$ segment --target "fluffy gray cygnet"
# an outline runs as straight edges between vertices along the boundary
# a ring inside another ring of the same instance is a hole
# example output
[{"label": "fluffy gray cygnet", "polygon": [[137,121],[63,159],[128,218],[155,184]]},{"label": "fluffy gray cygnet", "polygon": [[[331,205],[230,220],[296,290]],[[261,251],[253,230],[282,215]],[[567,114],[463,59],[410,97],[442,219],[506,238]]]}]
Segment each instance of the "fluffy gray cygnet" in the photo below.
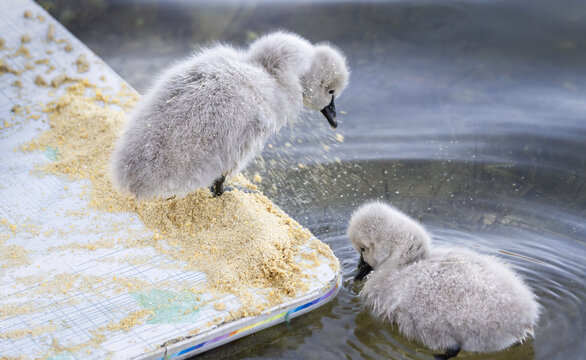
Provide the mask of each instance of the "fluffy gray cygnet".
[{"label": "fluffy gray cygnet", "polygon": [[198,188],[213,185],[212,190],[216,196],[222,194],[225,176],[243,169],[262,149],[268,137],[279,130],[284,124],[297,118],[304,105],[309,109],[321,110],[333,128],[337,126],[334,102],[346,86],[349,74],[344,56],[335,48],[326,44],[313,45],[295,34],[284,32],[275,32],[257,39],[246,51],[221,44],[207,48],[176,64],[162,74],[131,115],[125,131],[117,141],[111,160],[113,182],[119,188],[133,194],[138,198],[184,196]]},{"label": "fluffy gray cygnet", "polygon": [[447,350],[444,354],[437,354],[435,359],[446,359],[457,355],[460,349],[473,352],[488,352],[502,350],[533,335],[533,327],[539,316],[539,306],[532,291],[526,286],[520,277],[505,264],[495,258],[462,248],[441,248],[432,246],[430,237],[423,227],[396,209],[377,201],[364,205],[354,212],[347,231],[353,246],[361,255],[355,280],[360,280],[374,269],[365,284],[361,294],[374,313],[385,320],[398,325],[400,331],[409,338],[418,340],[433,350]]}]

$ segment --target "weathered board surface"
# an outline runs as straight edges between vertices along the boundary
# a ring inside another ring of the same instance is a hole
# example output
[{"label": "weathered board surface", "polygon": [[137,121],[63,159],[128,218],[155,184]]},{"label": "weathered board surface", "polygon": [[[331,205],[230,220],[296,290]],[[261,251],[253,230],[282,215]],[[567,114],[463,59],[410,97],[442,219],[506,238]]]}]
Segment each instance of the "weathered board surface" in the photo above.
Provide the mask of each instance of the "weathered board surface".
[{"label": "weathered board surface", "polygon": [[[63,177],[39,173],[37,165],[56,160],[58,149],[48,148],[43,151],[23,152],[16,150],[49,127],[43,108],[46,103],[57,98],[64,90],[59,86],[52,87],[49,82],[62,73],[72,78],[85,78],[104,89],[104,93],[115,94],[121,90],[132,92],[131,88],[93,53],[32,0],[17,0],[0,2],[0,36],[4,41],[0,54],[3,60],[0,77],[0,358],[44,358],[59,359],[118,358],[185,358],[308,312],[332,299],[338,291],[341,282],[337,260],[320,255],[312,244],[316,239],[312,237],[298,249],[298,262],[303,264],[309,258],[318,259],[318,265],[306,269],[309,285],[307,291],[288,298],[257,315],[222,321],[241,305],[237,296],[190,292],[186,289],[202,287],[207,277],[201,272],[187,271],[176,261],[150,246],[131,246],[107,240],[131,236],[136,239],[153,235],[133,213],[107,213],[88,208],[87,200],[88,182],[69,180]],[[78,69],[79,56],[86,55],[89,70]],[[38,74],[48,82],[48,87],[35,83]],[[262,303],[264,295],[254,289],[249,289]]]}]

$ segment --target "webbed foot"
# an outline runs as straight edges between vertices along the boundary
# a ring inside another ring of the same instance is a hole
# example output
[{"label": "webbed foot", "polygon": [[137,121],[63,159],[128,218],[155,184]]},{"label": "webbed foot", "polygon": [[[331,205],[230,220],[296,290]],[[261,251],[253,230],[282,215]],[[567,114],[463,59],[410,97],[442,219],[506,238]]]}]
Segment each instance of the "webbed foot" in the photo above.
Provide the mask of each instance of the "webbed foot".
[{"label": "webbed foot", "polygon": [[227,176],[223,175],[222,176],[215,180],[214,184],[210,187],[210,191],[211,191],[214,197],[216,197],[222,195],[224,191],[224,182]]},{"label": "webbed foot", "polygon": [[446,360],[450,358],[455,357],[457,356],[461,349],[459,345],[456,346],[448,348],[444,354],[434,354],[434,359],[437,360]]}]

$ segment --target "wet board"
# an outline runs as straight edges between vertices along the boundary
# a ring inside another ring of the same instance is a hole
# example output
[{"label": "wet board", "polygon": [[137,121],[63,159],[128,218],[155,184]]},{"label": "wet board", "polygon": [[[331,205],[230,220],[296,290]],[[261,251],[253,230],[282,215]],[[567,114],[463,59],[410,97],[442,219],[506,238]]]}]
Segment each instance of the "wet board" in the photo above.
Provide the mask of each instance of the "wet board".
[{"label": "wet board", "polygon": [[[338,259],[312,235],[294,249],[294,258],[304,279],[304,290],[281,298],[278,303],[249,314],[237,311],[242,307],[242,298],[230,293],[205,292],[207,279],[204,273],[191,270],[159,248],[138,243],[145,239],[164,238],[146,227],[135,213],[102,212],[88,206],[91,185],[86,181],[73,181],[66,177],[39,173],[39,164],[50,163],[60,156],[58,145],[39,151],[18,151],[21,147],[49,128],[45,106],[64,93],[68,78],[87,79],[86,83],[99,85],[100,96],[125,97],[136,93],[101,60],[32,0],[0,2],[0,36],[4,41],[0,50],[2,61],[0,68],[0,358],[91,359],[96,358],[177,359],[189,357],[255,332],[301,315],[325,304],[337,294],[341,280]],[[248,288],[251,300],[267,304],[267,289]],[[285,218],[286,214],[270,203],[267,208]]]}]

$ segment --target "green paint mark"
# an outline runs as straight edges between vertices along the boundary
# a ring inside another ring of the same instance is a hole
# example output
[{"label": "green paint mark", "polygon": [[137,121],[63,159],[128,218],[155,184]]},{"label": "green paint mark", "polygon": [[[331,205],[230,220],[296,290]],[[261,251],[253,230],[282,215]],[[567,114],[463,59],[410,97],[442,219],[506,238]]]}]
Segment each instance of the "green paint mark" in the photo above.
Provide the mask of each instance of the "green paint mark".
[{"label": "green paint mark", "polygon": [[45,156],[49,159],[53,161],[57,161],[58,156],[59,158],[59,153],[57,148],[49,147],[47,147],[45,151]]},{"label": "green paint mark", "polygon": [[62,352],[52,357],[47,359],[48,360],[74,360],[75,358],[71,353],[67,352]]},{"label": "green paint mark", "polygon": [[196,320],[201,307],[194,294],[188,291],[184,291],[180,293],[175,293],[170,291],[160,290],[151,290],[147,292],[138,292],[131,295],[143,308],[152,310],[154,314],[150,315],[146,322],[147,324],[192,322]]}]

